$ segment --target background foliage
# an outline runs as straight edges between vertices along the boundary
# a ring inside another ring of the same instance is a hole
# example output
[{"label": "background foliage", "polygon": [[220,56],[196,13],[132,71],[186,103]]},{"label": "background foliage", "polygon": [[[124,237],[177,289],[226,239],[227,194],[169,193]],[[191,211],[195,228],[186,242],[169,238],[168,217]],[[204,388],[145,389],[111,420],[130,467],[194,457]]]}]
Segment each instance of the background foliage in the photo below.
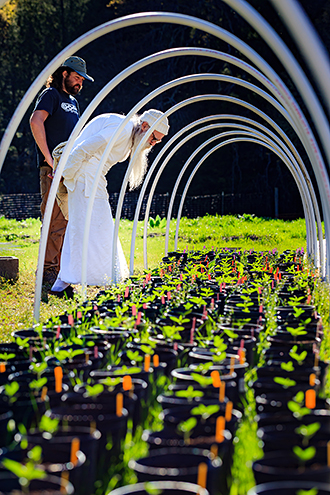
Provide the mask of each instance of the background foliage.
[{"label": "background foliage", "polygon": [[[304,109],[294,86],[272,51],[245,21],[221,0],[167,0],[165,4],[162,0],[103,0],[9,0],[0,11],[0,135],[1,137],[16,107],[34,79],[60,50],[82,34],[103,23],[132,13],[154,11],[177,12],[207,20],[234,34],[253,48],[279,73]],[[146,56],[161,50],[182,46],[205,47],[223,51],[242,58],[233,47],[201,31],[173,24],[146,24],[116,31],[89,44],[77,54],[86,60],[88,71],[95,79],[95,83],[86,83],[78,98],[82,111],[107,82],[129,65]],[[243,193],[262,191],[274,196],[274,187],[279,188],[280,214],[290,212],[293,217],[302,216],[302,207],[296,186],[290,174],[277,157],[266,149],[252,143],[237,143],[222,148],[207,160],[192,182],[189,194]],[[131,76],[105,98],[95,113],[111,112],[126,113],[143,97],[158,86],[175,78],[194,73],[222,73],[239,77],[260,85],[250,76],[234,66],[205,57],[178,57],[151,65]],[[37,192],[39,188],[34,144],[27,121],[34,107],[31,106],[20,126],[12,143],[0,177],[0,193]],[[195,95],[208,93],[230,95],[243,99],[259,107],[278,122],[293,140],[310,170],[308,161],[294,133],[274,109],[257,95],[230,83],[204,82],[182,85],[161,95],[152,102],[152,106],[166,110],[179,101]],[[171,135],[195,119],[214,114],[242,114],[258,120],[257,116],[230,103],[212,102],[188,105],[171,117]],[[299,1],[312,21],[326,47],[330,47],[330,0]],[[171,191],[179,169],[196,147],[213,134],[203,134],[181,149],[170,162],[157,188],[160,193]],[[288,45],[309,76],[308,70],[280,18],[269,2],[248,1],[270,23]],[[111,169],[109,180],[109,191],[118,191],[126,167],[122,165]]]}]

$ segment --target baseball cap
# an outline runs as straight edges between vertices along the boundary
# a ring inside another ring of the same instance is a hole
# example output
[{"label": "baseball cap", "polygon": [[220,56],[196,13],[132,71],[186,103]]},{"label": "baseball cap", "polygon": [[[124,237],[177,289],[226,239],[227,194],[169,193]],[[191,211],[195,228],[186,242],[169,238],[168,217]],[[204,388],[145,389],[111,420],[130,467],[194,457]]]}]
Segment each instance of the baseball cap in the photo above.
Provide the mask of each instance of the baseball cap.
[{"label": "baseball cap", "polygon": [[87,80],[94,82],[94,79],[90,76],[87,73],[86,65],[85,61],[81,58],[76,56],[71,56],[63,62],[62,66],[65,66],[70,68],[76,72]]}]

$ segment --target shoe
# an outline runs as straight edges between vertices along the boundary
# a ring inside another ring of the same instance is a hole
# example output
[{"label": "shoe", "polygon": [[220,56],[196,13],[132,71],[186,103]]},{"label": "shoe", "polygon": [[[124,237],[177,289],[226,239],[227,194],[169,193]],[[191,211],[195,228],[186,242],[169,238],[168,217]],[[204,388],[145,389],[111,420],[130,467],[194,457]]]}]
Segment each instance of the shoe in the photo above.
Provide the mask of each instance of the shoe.
[{"label": "shoe", "polygon": [[47,285],[51,287],[55,282],[57,278],[58,274],[58,270],[55,268],[49,268],[43,272],[43,279],[42,283],[44,286],[48,286]]},{"label": "shoe", "polygon": [[49,291],[49,294],[53,295],[59,298],[69,299],[73,299],[75,293],[73,287],[69,285],[68,287],[61,291]]}]

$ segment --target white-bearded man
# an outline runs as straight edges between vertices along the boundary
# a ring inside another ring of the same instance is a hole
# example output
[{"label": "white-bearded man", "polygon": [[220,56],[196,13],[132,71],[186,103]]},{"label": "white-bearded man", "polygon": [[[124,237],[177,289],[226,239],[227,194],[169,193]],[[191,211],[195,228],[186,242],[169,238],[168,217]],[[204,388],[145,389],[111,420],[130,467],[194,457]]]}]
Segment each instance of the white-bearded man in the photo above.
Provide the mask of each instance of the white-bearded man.
[{"label": "white-bearded man", "polygon": [[[63,170],[64,184],[68,191],[68,223],[63,244],[61,260],[61,268],[56,281],[52,287],[51,294],[61,297],[73,298],[74,293],[73,288],[70,284],[81,284],[82,252],[85,222],[87,207],[100,160],[107,145],[126,116],[115,114],[102,114],[88,123],[77,138]],[[93,206],[88,245],[87,262],[87,285],[105,285],[110,282],[113,235],[114,225],[108,197],[106,175],[112,166],[133,156],[136,149],[150,127],[158,120],[154,132],[149,135],[144,148],[136,159],[128,181],[131,190],[137,188],[142,182],[148,165],[147,156],[152,147],[161,141],[164,136],[168,134],[169,128],[168,119],[158,110],[151,109],[146,111],[140,116],[135,116],[127,123],[117,139],[103,168],[99,182]],[[111,282],[115,283],[128,277],[129,273],[126,261],[119,241],[118,240],[116,262]]]}]

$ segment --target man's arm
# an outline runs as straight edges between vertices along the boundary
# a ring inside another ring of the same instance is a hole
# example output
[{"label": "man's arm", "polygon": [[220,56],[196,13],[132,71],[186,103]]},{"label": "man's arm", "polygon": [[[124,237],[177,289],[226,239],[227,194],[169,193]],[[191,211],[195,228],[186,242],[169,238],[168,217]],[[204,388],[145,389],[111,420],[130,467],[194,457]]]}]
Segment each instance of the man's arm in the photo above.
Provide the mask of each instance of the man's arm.
[{"label": "man's arm", "polygon": [[30,125],[33,136],[39,148],[44,156],[47,163],[49,165],[53,168],[53,159],[47,145],[46,135],[44,123],[47,118],[49,114],[46,110],[35,110],[30,119]]}]

